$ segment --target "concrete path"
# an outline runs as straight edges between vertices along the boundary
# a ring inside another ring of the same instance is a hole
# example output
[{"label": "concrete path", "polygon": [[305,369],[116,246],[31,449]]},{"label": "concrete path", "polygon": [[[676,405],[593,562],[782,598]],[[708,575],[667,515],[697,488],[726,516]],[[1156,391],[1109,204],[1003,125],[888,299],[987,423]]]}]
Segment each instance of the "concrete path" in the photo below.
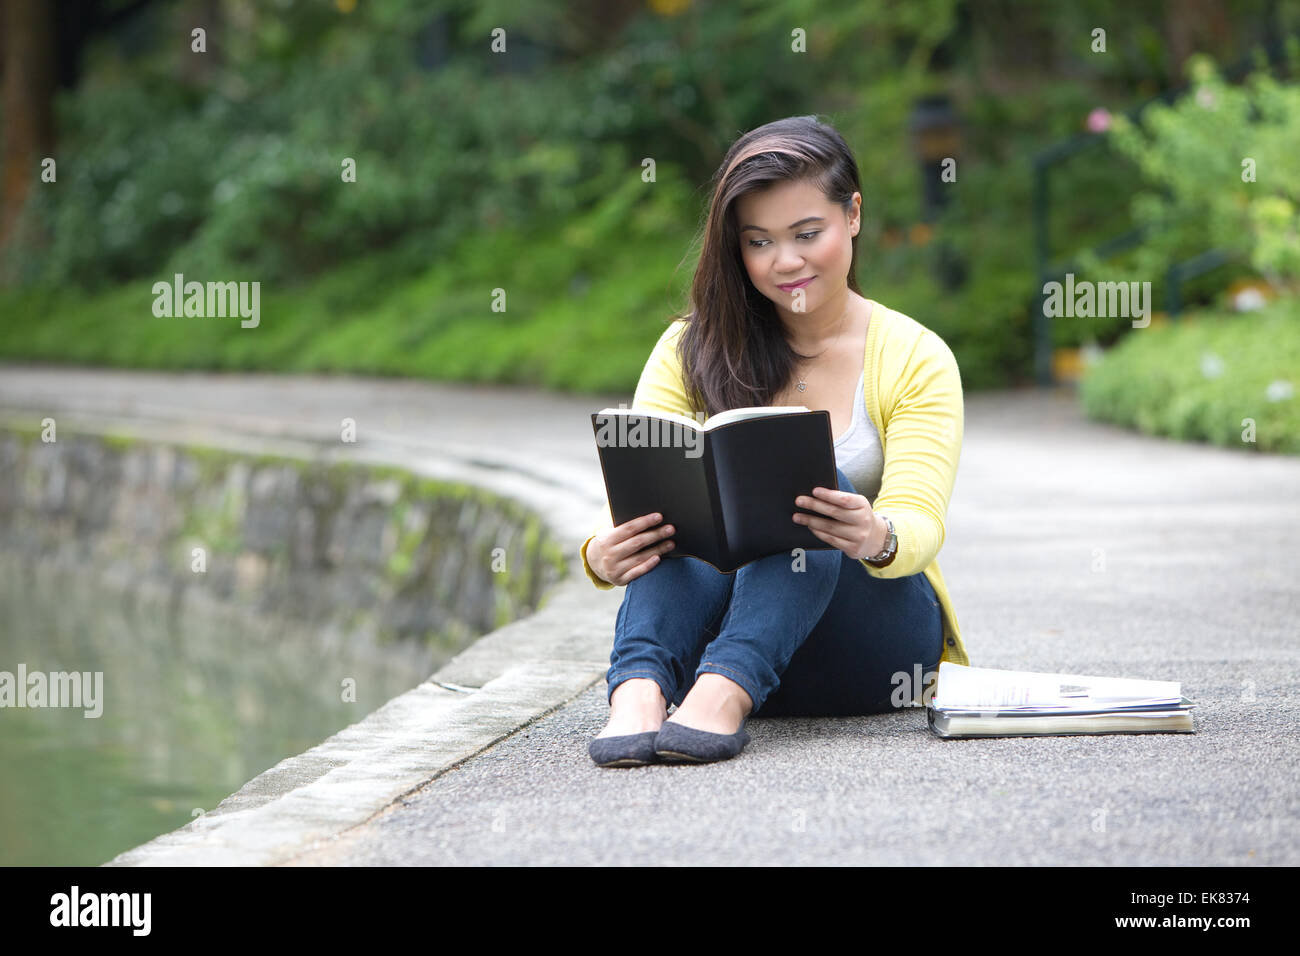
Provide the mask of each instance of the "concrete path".
[{"label": "concrete path", "polygon": [[[226,859],[298,864],[562,863],[955,864],[1293,864],[1300,862],[1299,629],[1300,459],[1154,439],[1083,421],[1069,391],[969,394],[964,448],[941,560],[973,664],[986,666],[1179,680],[1196,706],[1197,734],[951,741],[931,737],[919,711],[859,718],[753,720],[749,748],[736,760],[711,765],[600,769],[585,751],[607,716],[602,675],[621,589],[602,594],[581,578],[563,585],[538,615],[486,638],[464,655],[460,683],[484,693],[513,666],[515,641],[540,674],[559,667],[566,679],[534,682],[508,733],[496,726],[477,750],[372,789],[330,825],[285,814],[250,822],[234,839],[197,844],[177,830],[176,856],[146,854],[119,862],[206,862],[226,846]],[[459,468],[475,478],[517,481],[579,543],[602,486],[586,413],[627,396],[576,397],[383,380],[168,375],[0,367],[0,410],[58,410],[156,429],[169,425],[214,435],[334,441],[343,415],[371,428],[372,453],[415,467]],[[357,789],[357,781],[320,776],[316,799],[334,800]],[[279,841],[274,854],[251,853],[257,835]],[[553,449],[544,460],[533,454],[543,440]],[[294,794],[269,794],[271,807]]]}]

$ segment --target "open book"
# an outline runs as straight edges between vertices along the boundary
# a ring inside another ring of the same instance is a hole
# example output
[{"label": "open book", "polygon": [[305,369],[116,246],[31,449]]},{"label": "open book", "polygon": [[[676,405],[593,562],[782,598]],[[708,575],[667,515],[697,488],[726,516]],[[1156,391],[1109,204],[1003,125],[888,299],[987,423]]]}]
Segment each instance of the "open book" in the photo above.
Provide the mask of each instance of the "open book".
[{"label": "open book", "polygon": [[1194,703],[1182,695],[1179,682],[1014,671],[969,667],[946,661],[940,664],[935,692],[927,708],[928,727],[940,737],[971,737],[1166,732],[1194,732],[1191,712]]},{"label": "open book", "polygon": [[607,407],[591,417],[614,525],[657,511],[674,527],[674,548],[663,557],[694,556],[725,573],[772,553],[833,548],[791,517],[797,512],[817,514],[794,505],[796,496],[811,494],[814,487],[838,487],[829,412],[798,406],[757,406],[722,411],[701,423],[681,414]]}]

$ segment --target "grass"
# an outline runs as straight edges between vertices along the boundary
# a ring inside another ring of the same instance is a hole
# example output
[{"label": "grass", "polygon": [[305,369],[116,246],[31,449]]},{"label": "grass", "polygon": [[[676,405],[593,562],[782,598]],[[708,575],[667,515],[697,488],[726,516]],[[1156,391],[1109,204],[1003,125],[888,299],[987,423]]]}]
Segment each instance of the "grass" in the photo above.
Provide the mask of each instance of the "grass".
[{"label": "grass", "polygon": [[[72,289],[0,292],[0,359],[134,368],[349,373],[455,381],[516,383],[586,392],[630,389],[634,386],[648,352],[678,303],[673,297],[690,273],[677,262],[692,237],[676,215],[663,215],[671,200],[635,181],[619,218],[578,217],[545,229],[477,234],[462,241],[426,269],[409,270],[409,248],[380,252],[293,288],[261,287],[259,327],[241,329],[239,317],[155,317],[152,285],[171,276],[151,276],[92,294]],[[251,281],[257,277],[231,273],[211,276],[186,275],[186,281]]]}]

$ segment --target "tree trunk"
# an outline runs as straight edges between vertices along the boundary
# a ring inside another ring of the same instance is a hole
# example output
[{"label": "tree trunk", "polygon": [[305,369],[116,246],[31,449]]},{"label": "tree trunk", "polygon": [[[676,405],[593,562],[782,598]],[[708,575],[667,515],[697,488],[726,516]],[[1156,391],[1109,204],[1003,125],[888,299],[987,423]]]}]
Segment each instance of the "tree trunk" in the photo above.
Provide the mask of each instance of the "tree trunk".
[{"label": "tree trunk", "polygon": [[15,222],[30,189],[39,182],[41,160],[52,154],[54,143],[53,95],[55,74],[53,4],[45,0],[1,0],[0,21],[3,25],[3,76],[4,148],[0,166],[0,247],[8,242]]},{"label": "tree trunk", "polygon": [[1187,81],[1184,71],[1185,62],[1191,54],[1200,51],[1212,54],[1222,68],[1224,60],[1235,48],[1234,27],[1222,0],[1166,0],[1165,15],[1165,37],[1168,51],[1169,69],[1168,83],[1175,86]]}]

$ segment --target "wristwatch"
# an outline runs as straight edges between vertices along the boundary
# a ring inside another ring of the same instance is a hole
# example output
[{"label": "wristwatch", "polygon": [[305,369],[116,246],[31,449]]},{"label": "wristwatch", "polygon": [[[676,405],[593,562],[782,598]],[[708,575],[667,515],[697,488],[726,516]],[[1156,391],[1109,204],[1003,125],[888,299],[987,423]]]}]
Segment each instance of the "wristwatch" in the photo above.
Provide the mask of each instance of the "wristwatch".
[{"label": "wristwatch", "polygon": [[897,537],[891,520],[886,515],[880,515],[887,525],[887,532],[882,552],[864,559],[870,563],[875,564],[889,561],[895,554],[897,547]]}]

